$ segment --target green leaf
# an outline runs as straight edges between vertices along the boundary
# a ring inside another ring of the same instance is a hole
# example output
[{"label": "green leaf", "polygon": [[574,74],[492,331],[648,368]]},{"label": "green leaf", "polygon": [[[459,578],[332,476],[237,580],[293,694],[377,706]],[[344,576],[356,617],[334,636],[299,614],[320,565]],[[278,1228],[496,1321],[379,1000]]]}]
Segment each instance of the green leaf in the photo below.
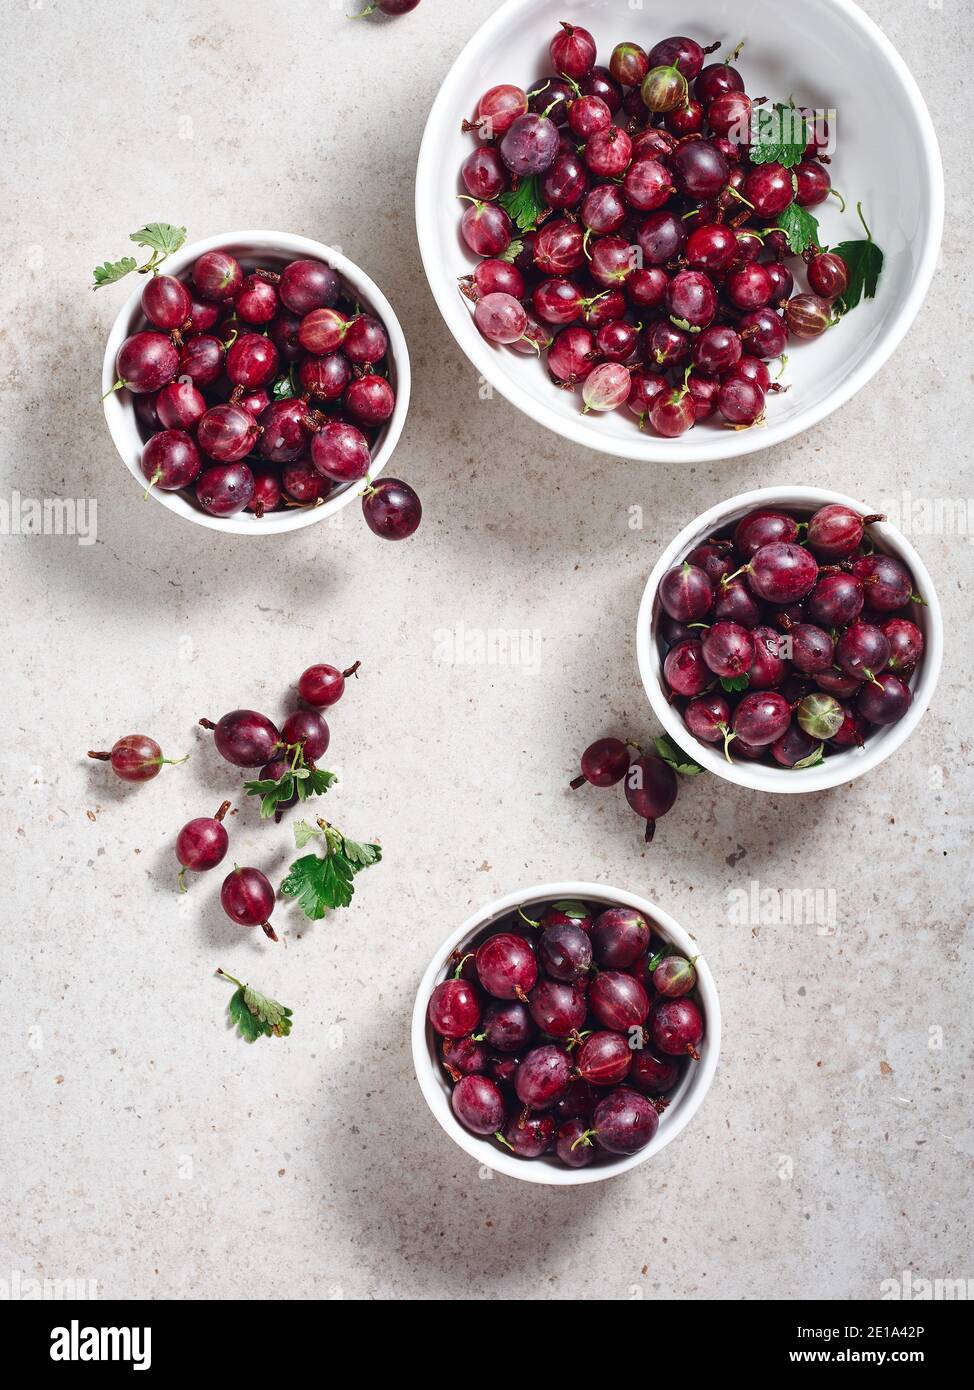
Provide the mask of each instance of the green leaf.
[{"label": "green leaf", "polygon": [[353,880],[355,872],[348,860],[342,854],[333,854],[320,862],[322,893],[328,906],[335,908],[348,907],[354,894]]},{"label": "green leaf", "polygon": [[156,253],[152,260],[155,263],[178,250],[184,244],[186,237],[186,228],[162,222],[149,223],[130,235],[130,240],[140,246],[146,247]]},{"label": "green leaf", "polygon": [[262,779],[244,782],[244,789],[248,795],[256,795],[261,797],[260,815],[262,819],[270,818],[275,812],[281,802],[288,801],[294,793],[294,775],[289,769],[278,779]]},{"label": "green leaf", "polygon": [[272,779],[258,779],[244,782],[244,787],[248,794],[253,795],[263,795],[276,789],[279,785],[279,781]]},{"label": "green leaf", "polygon": [[275,380],[271,387],[271,396],[273,400],[279,400],[288,399],[299,396],[301,392],[299,385],[295,380],[295,367],[293,363],[287,374]]},{"label": "green leaf", "polygon": [[355,842],[344,838],[343,843],[345,856],[353,868],[353,873],[357,873],[363,868],[371,866],[381,860],[381,847],[375,844]]},{"label": "green leaf", "polygon": [[[328,870],[332,858],[323,859],[312,854],[294,861],[281,887],[281,894],[296,898],[304,914],[312,920],[320,920],[328,910],[340,904],[333,872]],[[348,902],[352,898],[349,891]],[[349,874],[348,884],[352,880]]]},{"label": "green leaf", "polygon": [[546,210],[546,204],[541,194],[537,174],[520,178],[517,188],[500,194],[497,201],[507,212],[517,227],[523,232],[535,230],[538,224],[538,220]]},{"label": "green leaf", "polygon": [[349,906],[354,894],[353,880],[357,873],[381,860],[381,848],[376,844],[348,840],[333,826],[320,822],[317,830],[306,822],[298,822],[295,828],[295,840],[298,848],[304,847],[316,836],[325,838],[325,855],[310,854],[293,862],[281,888],[282,894],[296,898],[307,917],[318,921],[331,909]]},{"label": "green leaf", "polygon": [[842,242],[831,250],[848,264],[849,282],[847,291],[836,300],[836,309],[840,315],[844,315],[859,304],[864,297],[870,299],[875,298],[879,276],[883,268],[884,254],[875,243],[867,241]]},{"label": "green leaf", "polygon": [[244,787],[247,794],[261,797],[260,817],[266,819],[275,814],[281,804],[289,801],[296,795],[301,801],[326,792],[337,779],[334,773],[304,765],[300,760],[303,756],[298,749],[293,765],[288,767],[278,779],[259,779],[245,782]]},{"label": "green leaf", "polygon": [[513,264],[523,251],[523,241],[516,239],[511,241],[507,248],[503,252],[499,254],[498,259]]},{"label": "green leaf", "polygon": [[770,108],[755,108],[750,151],[751,164],[781,163],[785,168],[792,168],[802,161],[808,141],[806,123],[798,110],[793,106],[776,103]]},{"label": "green leaf", "polygon": [[302,800],[313,795],[321,795],[327,792],[338,780],[337,776],[329,771],[312,768],[303,769],[305,776],[304,780],[299,784],[298,791],[299,796]]},{"label": "green leaf", "polygon": [[304,848],[315,839],[322,836],[323,832],[318,828],[305,821],[298,821],[293,828],[296,848],[300,850]]},{"label": "green leaf", "polygon": [[819,743],[812,753],[805,758],[797,762],[793,765],[795,770],[811,768],[820,765],[824,762],[824,744]]},{"label": "green leaf", "polygon": [[253,1042],[262,1036],[287,1036],[291,1031],[292,1010],[259,992],[249,984],[242,983],[219,968],[217,973],[238,986],[228,1003],[228,1013],[242,1036],[249,1042]]},{"label": "green leaf", "polygon": [[563,913],[567,916],[575,920],[582,920],[589,916],[588,910],[583,903],[577,900],[563,900],[551,904],[554,909]]},{"label": "green leaf", "polygon": [[677,948],[668,944],[660,949],[648,962],[646,968],[648,974],[653,974],[663,960],[674,955],[680,954]]},{"label": "green leaf", "polygon": [[808,248],[819,244],[819,226],[815,217],[793,201],[777,219],[776,229],[783,231],[786,235],[790,250],[797,255],[803,254]]},{"label": "green leaf", "polygon": [[245,987],[241,985],[235,992],[229,1001],[228,1010],[231,1018],[244,1038],[250,1042],[256,1041],[262,1034],[262,1029],[257,1020],[247,1007],[244,1000]]},{"label": "green leaf", "polygon": [[684,753],[666,735],[655,737],[654,743],[659,756],[680,775],[693,776],[700,774],[704,769]]},{"label": "green leaf", "polygon": [[748,686],[750,680],[746,673],[736,677],[726,678],[720,678],[720,683],[724,690],[728,692],[735,692],[745,690]]},{"label": "green leaf", "polygon": [[147,224],[129,236],[131,241],[152,251],[152,255],[143,266],[138,266],[136,259],[130,256],[124,257],[116,262],[107,261],[101,266],[96,267],[93,273],[95,289],[114,282],[137,270],[143,274],[154,270],[159,263],[182,246],[186,237],[186,228],[178,228],[166,223],[156,222]]},{"label": "green leaf", "polygon": [[857,204],[857,211],[867,233],[867,239],[843,242],[831,248],[832,252],[838,255],[846,262],[849,272],[849,282],[846,292],[834,302],[838,314],[843,315],[858,305],[863,298],[875,298],[879,278],[884,262],[884,253],[874,240],[862,214],[861,204]]},{"label": "green leaf", "polygon": [[324,858],[314,855],[304,856],[293,863],[281,887],[282,894],[296,898],[304,914],[311,920],[320,920],[331,909],[348,906],[354,893],[352,882],[354,873],[347,860],[341,854],[332,854]]},{"label": "green leaf", "polygon": [[285,1036],[289,1034],[292,1026],[291,1022],[292,1010],[265,996],[248,984],[244,988],[244,1002],[251,1015],[255,1017],[263,1027],[266,1035]]},{"label": "green leaf", "polygon": [[134,257],[122,257],[118,262],[107,261],[102,265],[95,268],[93,272],[94,283],[92,288],[96,289],[115,282],[137,269],[137,263]]}]

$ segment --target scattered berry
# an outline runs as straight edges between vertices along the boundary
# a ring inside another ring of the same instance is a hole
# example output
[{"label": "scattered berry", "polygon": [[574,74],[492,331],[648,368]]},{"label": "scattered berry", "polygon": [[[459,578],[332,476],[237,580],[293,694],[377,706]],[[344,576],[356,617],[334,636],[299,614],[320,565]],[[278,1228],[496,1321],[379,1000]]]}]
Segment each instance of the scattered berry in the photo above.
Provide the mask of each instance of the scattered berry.
[{"label": "scattered berry", "polygon": [[155,778],[164,765],[176,765],[186,761],[189,755],[176,759],[165,758],[158,743],[148,736],[137,734],[123,737],[116,742],[109,752],[89,751],[87,756],[98,761],[109,762],[115,775],[122,780],[133,782],[143,782]]},{"label": "scattered berry", "polygon": [[225,800],[212,817],[199,817],[187,822],[179,832],[176,843],[176,856],[181,866],[178,880],[180,891],[185,891],[185,873],[187,869],[198,872],[207,871],[222,862],[229,845],[229,837],[223,821],[231,803]]}]

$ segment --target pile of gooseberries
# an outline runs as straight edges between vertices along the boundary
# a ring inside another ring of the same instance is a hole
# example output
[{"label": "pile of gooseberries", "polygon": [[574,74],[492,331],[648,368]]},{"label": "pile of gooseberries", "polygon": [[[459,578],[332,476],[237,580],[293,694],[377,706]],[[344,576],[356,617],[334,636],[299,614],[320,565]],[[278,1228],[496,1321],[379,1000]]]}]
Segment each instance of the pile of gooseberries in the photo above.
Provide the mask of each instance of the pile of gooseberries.
[{"label": "pile of gooseberries", "polygon": [[419,498],[404,481],[387,477],[368,482],[373,455],[396,406],[386,326],[357,302],[354,291],[323,261],[297,258],[277,270],[239,259],[227,249],[202,253],[182,279],[151,269],[140,300],[146,323],[125,339],[117,354],[115,389],[130,393],[144,442],[140,464],[149,490],[184,491],[208,514],[223,518],[247,511],[256,519],[284,509],[312,508],[351,486],[361,489],[365,521],[377,536],[401,540],[414,532],[422,518]]},{"label": "pile of gooseberries", "polygon": [[[583,412],[604,413],[626,407],[640,425],[672,438],[709,419],[740,429],[764,422],[768,394],[777,390],[788,342],[821,336],[846,310],[852,272],[841,254],[818,246],[814,209],[831,193],[827,131],[816,113],[748,96],[733,53],[725,61],[706,61],[714,49],[685,36],[666,38],[647,51],[634,41],[616,45],[605,68],[597,64],[596,40],[588,30],[565,21],[550,44],[550,71],[526,87],[503,82],[482,94],[465,128],[478,142],[461,166],[461,237],[480,263],[459,285],[472,304],[475,326],[491,344],[545,357],[550,378],[560,387],[580,392]],[[795,271],[804,260],[809,292],[796,292]],[[773,146],[767,132],[788,129]],[[868,255],[883,261],[870,236]]]},{"label": "pile of gooseberries", "polygon": [[819,765],[828,754],[862,746],[873,733],[900,720],[912,704],[911,680],[923,656],[924,640],[916,606],[924,602],[905,563],[876,546],[869,528],[883,519],[835,502],[810,513],[775,507],[759,508],[692,549],[660,582],[657,597],[664,687],[681,712],[689,733],[704,743],[722,746],[727,759],[765,760],[783,768],[799,770]]},{"label": "pile of gooseberries", "polygon": [[670,1097],[699,1057],[706,1023],[697,992],[697,963],[674,950],[647,916],[632,907],[562,901],[519,909],[507,923],[487,928],[451,959],[449,971],[432,992],[426,1013],[445,1074],[452,1085],[451,1107],[461,1125],[523,1159],[549,1158],[573,1169],[641,1150],[654,1138]]}]

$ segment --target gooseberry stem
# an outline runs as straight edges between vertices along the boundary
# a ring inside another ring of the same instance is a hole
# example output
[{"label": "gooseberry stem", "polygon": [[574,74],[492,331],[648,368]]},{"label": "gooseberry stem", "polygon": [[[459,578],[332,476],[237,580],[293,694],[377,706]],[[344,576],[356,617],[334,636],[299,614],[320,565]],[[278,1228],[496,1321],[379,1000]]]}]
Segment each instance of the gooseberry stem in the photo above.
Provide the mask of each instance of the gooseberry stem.
[{"label": "gooseberry stem", "polygon": [[454,972],[454,978],[459,980],[464,965],[467,959],[473,958],[474,953],[471,952],[461,956],[461,957]]}]

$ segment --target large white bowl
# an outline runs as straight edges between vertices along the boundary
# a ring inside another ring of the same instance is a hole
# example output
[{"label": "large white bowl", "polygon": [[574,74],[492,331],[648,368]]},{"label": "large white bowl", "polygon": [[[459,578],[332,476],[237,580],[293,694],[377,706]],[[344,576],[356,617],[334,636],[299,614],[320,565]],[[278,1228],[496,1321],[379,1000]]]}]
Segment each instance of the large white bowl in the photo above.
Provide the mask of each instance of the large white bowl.
[{"label": "large white bowl", "polygon": [[720,746],[705,744],[691,734],[679,712],[669,703],[662,678],[663,654],[656,634],[661,613],[657,597],[662,575],[682,561],[693,548],[757,508],[778,507],[806,516],[825,504],[842,503],[867,516],[876,511],[853,498],[832,491],[796,486],[757,489],[721,503],[699,516],[684,528],[660,557],[646,584],[637,619],[636,648],[639,669],[652,709],[668,734],[706,769],[738,785],[778,793],[801,793],[819,791],[849,782],[876,767],[905,742],[920,721],[933,696],[943,659],[943,621],[939,601],[928,571],[910,542],[890,523],[874,523],[868,528],[877,548],[900,559],[911,571],[918,594],[926,601],[926,606],[915,606],[914,620],[924,633],[924,654],[910,683],[913,697],[909,711],[896,723],[871,730],[863,747],[828,752],[822,765],[797,771],[738,758],[729,764]]},{"label": "large white bowl", "polygon": [[[418,237],[426,271],[437,305],[461,348],[488,382],[533,419],[578,444],[631,459],[689,462],[737,456],[770,447],[814,425],[850,399],[879,370],[908,330],[925,295],[937,261],[943,222],[943,174],[937,142],[925,103],[907,67],[885,35],[851,0],[809,0],[785,5],[779,0],[691,0],[671,12],[618,0],[506,0],[472,37],[444,81],[429,116],[419,158],[416,188]],[[488,344],[479,334],[456,282],[477,263],[460,238],[459,168],[473,146],[473,136],[461,133],[461,120],[472,118],[481,93],[499,81],[528,84],[549,71],[548,44],[563,19],[589,27],[599,44],[599,62],[605,66],[615,43],[630,39],[648,48],[673,31],[694,36],[705,44],[720,38],[729,50],[742,38],[746,41],[739,65],[751,94],[837,111],[837,145],[830,173],[850,205],[843,215],[835,198],[815,210],[827,243],[863,236],[854,208],[859,199],[886,260],[876,300],[863,302],[843,323],[815,341],[796,345],[789,362],[790,392],[769,399],[767,427],[743,431],[721,429],[708,421],[674,441],[640,432],[626,410],[599,417],[581,416],[579,395],[555,387],[543,363]]]},{"label": "large white bowl", "polygon": [[[425,971],[417,993],[412,1022],[412,1048],[415,1072],[424,1096],[437,1121],[459,1146],[482,1165],[509,1176],[546,1185],[572,1185],[596,1182],[627,1172],[658,1153],[685,1128],[704,1100],[717,1067],[721,1033],[721,1015],[715,983],[697,942],[667,913],[647,898],[601,884],[582,882],[563,882],[533,886],[505,896],[476,911],[442,943]],[[652,1141],[643,1150],[628,1156],[601,1155],[591,1166],[579,1170],[563,1167],[554,1155],[529,1161],[506,1152],[493,1142],[467,1131],[454,1116],[450,1102],[451,1090],[439,1054],[439,1042],[427,1020],[427,1006],[434,986],[449,975],[452,954],[521,906],[527,911],[564,899],[634,908],[646,916],[660,936],[688,957],[696,957],[697,995],[705,1021],[705,1036],[699,1047],[700,1061],[686,1068]]]},{"label": "large white bowl", "polygon": [[[358,267],[338,251],[306,237],[275,231],[249,230],[223,233],[186,245],[164,261],[161,273],[180,277],[203,253],[217,248],[229,251],[248,267],[255,264],[277,270],[296,258],[306,258],[327,262],[366,309],[384,323],[389,339],[389,377],[396,394],[396,406],[375,448],[369,476],[372,480],[383,470],[399,440],[408,410],[410,391],[410,365],[404,334],[392,307],[374,282]],[[154,500],[189,521],[218,531],[253,536],[294,531],[330,517],[361,495],[367,485],[364,479],[338,490],[319,506],[266,513],[261,519],[247,511],[226,518],[209,515],[184,493],[151,489]],[[130,392],[124,390],[107,395],[104,404],[107,423],[118,453],[144,493],[146,482],[139,463],[144,445]],[[116,378],[115,359],[123,340],[145,323],[140,303],[145,280],[138,275],[137,284],[115,320],[105,349],[102,390],[109,393]]]}]

